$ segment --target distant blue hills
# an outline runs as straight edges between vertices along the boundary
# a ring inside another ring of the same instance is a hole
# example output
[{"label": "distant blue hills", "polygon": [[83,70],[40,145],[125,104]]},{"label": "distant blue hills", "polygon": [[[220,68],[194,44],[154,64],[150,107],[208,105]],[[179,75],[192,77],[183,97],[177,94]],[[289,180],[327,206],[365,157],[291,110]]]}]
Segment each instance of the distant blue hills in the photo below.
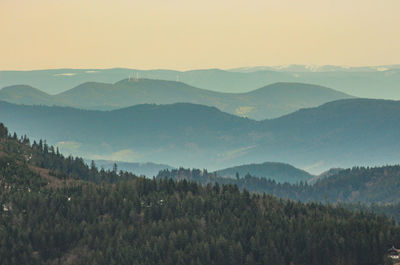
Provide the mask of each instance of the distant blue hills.
[{"label": "distant blue hills", "polygon": [[294,65],[266,67],[247,67],[229,70],[209,69],[185,71],[163,70],[143,70],[122,68],[106,69],[65,69],[22,71],[0,71],[0,88],[13,85],[24,84],[36,87],[49,94],[58,94],[86,82],[115,83],[130,76],[148,79],[156,79],[174,81],[180,81],[192,86],[218,92],[237,93],[249,92],[264,86],[280,82],[287,82],[306,83],[329,87],[344,93],[358,97],[389,99],[400,99],[400,65],[393,65],[354,67],[347,67],[331,65],[324,66]]},{"label": "distant blue hills", "polygon": [[12,103],[30,105],[66,106],[84,109],[101,110],[111,110],[141,104],[170,104],[183,102],[216,107],[225,112],[258,120],[277,117],[288,114],[301,108],[314,107],[330,101],[353,97],[326,87],[299,83],[277,83],[259,88],[250,92],[242,93],[222,93],[193,87],[181,82],[147,79],[131,79],[122,80],[113,84],[108,83],[90,82],[84,83],[54,96],[27,85],[17,85],[6,87],[0,90],[0,100]]},{"label": "distant blue hills", "polygon": [[114,160],[135,161],[149,161],[177,166],[204,168],[215,170],[242,164],[261,163],[267,161],[283,161],[312,172],[320,172],[331,167],[349,167],[357,165],[397,164],[400,159],[400,102],[396,101],[369,99],[346,99],[326,103],[317,107],[303,109],[275,119],[258,121],[226,113],[214,107],[187,103],[178,103],[165,105],[145,104],[109,111],[83,110],[69,107],[17,105],[0,101],[0,121],[5,123],[11,130],[37,139],[42,138],[59,146],[62,150],[89,158],[98,157],[105,159],[109,156]]}]

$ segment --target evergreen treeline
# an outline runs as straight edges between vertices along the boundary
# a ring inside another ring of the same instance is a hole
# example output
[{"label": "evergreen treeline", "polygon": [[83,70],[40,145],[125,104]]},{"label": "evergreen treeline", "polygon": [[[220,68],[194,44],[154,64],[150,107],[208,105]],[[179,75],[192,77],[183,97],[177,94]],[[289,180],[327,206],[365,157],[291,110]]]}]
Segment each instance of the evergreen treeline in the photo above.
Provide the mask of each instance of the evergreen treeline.
[{"label": "evergreen treeline", "polygon": [[[227,264],[309,264],[313,265],[334,264],[382,264],[389,261],[385,259],[386,250],[393,244],[400,244],[400,227],[384,216],[366,212],[353,212],[340,207],[310,203],[306,204],[279,199],[269,195],[240,191],[237,185],[202,185],[185,179],[177,181],[168,178],[148,179],[113,170],[102,173],[93,166],[89,167],[81,163],[81,159],[63,157],[49,146],[46,158],[45,143],[28,144],[27,138],[9,137],[6,129],[0,124],[0,264],[216,264],[220,265]],[[64,182],[59,187],[51,187],[47,184],[48,180],[33,170],[32,166],[50,169],[52,177]]]},{"label": "evergreen treeline", "polygon": [[30,141],[26,136],[18,138],[16,134],[8,135],[8,131],[6,127],[0,123],[0,151],[7,154],[15,160],[21,165],[28,166],[35,166],[41,168],[49,169],[52,176],[61,179],[77,179],[95,182],[104,182],[113,183],[118,181],[129,180],[136,177],[134,174],[123,171],[118,171],[117,165],[115,163],[112,170],[98,169],[93,161],[89,167],[82,158],[70,156],[66,157],[60,153],[58,149],[48,145],[45,141],[34,142],[30,145]]},{"label": "evergreen treeline", "polygon": [[205,170],[178,168],[180,169],[164,170],[160,171],[156,178],[161,178],[165,177],[177,180],[185,179],[204,184],[217,182],[221,184],[235,184],[241,189],[245,189],[255,192],[272,194],[279,197],[307,202],[308,201],[355,203],[360,202],[370,204],[384,204],[400,202],[400,196],[398,192],[400,189],[400,165],[388,166],[371,168],[357,167],[340,171],[331,176],[322,179],[313,184],[309,184],[302,182],[297,184],[279,183],[273,180],[246,175],[243,177],[236,173],[236,178],[228,178],[220,177],[215,173],[210,173]]}]

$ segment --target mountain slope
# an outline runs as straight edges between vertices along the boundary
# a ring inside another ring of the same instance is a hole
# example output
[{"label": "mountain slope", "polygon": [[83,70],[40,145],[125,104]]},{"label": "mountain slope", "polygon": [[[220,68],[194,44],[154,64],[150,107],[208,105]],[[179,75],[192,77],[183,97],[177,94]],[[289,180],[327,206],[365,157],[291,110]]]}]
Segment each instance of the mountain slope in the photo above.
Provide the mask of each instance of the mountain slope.
[{"label": "mountain slope", "polygon": [[53,102],[53,97],[37,89],[27,85],[15,85],[13,86],[5,87],[0,90],[0,99],[8,102],[17,104],[34,105],[52,105],[54,101]]},{"label": "mountain slope", "polygon": [[[307,164],[311,167],[306,171],[320,172],[332,167],[350,167],[355,164],[362,165],[377,165],[397,163],[400,159],[399,153],[396,149],[400,147],[400,143],[396,140],[400,134],[400,102],[368,99],[350,99],[331,102],[315,108],[303,109],[288,115],[268,121],[263,121],[261,131],[269,133],[270,139],[259,146],[255,152],[263,152],[263,150],[275,150],[274,154],[267,156],[265,160],[272,160],[285,161],[291,164],[302,165],[305,169]],[[312,159],[313,163],[305,162]]]},{"label": "mountain slope", "polygon": [[93,109],[100,106],[111,108],[127,107],[139,104],[168,104],[182,102],[196,103],[196,101],[202,101],[202,97],[209,98],[221,96],[217,93],[192,87],[183,83],[179,82],[160,80],[140,79],[136,81],[132,80],[123,80],[114,84],[98,83],[85,83],[63,93],[56,95],[56,99],[68,102],[70,106]]},{"label": "mountain slope", "polygon": [[[215,108],[183,103],[168,105],[142,105],[111,111],[88,111],[64,107],[26,106],[20,106],[0,101],[0,121],[7,122],[11,130],[15,130],[22,134],[29,134],[36,139],[45,137],[52,143],[58,143],[62,149],[84,156],[88,158],[99,157],[106,159],[108,155],[119,160],[141,162],[150,161],[175,165],[195,160],[201,157],[210,161],[207,157],[208,152],[223,152],[227,150],[240,148],[251,140],[247,134],[256,125],[255,121],[242,118],[222,112]],[[200,159],[196,164],[200,166]]]},{"label": "mountain slope", "polygon": [[[21,106],[0,102],[0,120],[9,124],[10,129],[15,130],[21,134],[28,134],[35,138],[44,137],[54,144],[58,143],[65,150],[68,146],[68,152],[90,158],[98,155],[106,159],[142,162],[149,161],[174,165],[214,169],[229,167],[240,164],[261,163],[265,161],[284,161],[313,173],[318,173],[332,167],[350,167],[355,164],[366,165],[394,164],[400,162],[400,102],[394,101],[359,99],[350,99],[331,102],[315,108],[304,109],[283,117],[259,122],[221,112],[216,108],[185,103],[166,105],[142,105],[111,111],[90,111],[61,107]],[[108,153],[112,158],[104,157]]]},{"label": "mountain slope", "polygon": [[313,176],[303,170],[294,167],[288,164],[273,162],[267,162],[260,164],[252,164],[237,166],[216,171],[218,176],[225,177],[235,178],[237,175],[242,178],[248,174],[252,176],[260,177],[274,180],[281,183],[287,182],[290,183],[307,182]]},{"label": "mountain slope", "polygon": [[[237,186],[229,185],[220,186],[215,184],[201,185],[192,182],[167,179],[146,179],[124,172],[98,170],[95,166],[89,168],[80,158],[64,157],[43,142],[30,144],[28,139],[7,136],[7,130],[0,123],[0,150],[5,152],[0,158],[0,221],[0,259],[4,265],[26,264],[192,264],[194,259],[197,264],[219,265],[224,264],[304,264],[317,265],[324,264],[373,265],[384,264],[387,245],[400,242],[400,227],[386,217],[367,212],[352,212],[340,206],[324,205],[315,203],[305,204],[239,190]],[[51,186],[52,182],[57,182],[58,186]]]},{"label": "mountain slope", "polygon": [[400,165],[388,166],[368,168],[360,167],[354,167],[350,169],[341,170],[335,174],[320,180],[315,183],[312,188],[314,194],[310,198],[321,201],[325,199],[334,202],[350,202],[354,203],[358,202],[387,204],[398,203],[400,202],[400,197],[398,191],[400,187]]},{"label": "mountain slope", "polygon": [[341,99],[348,99],[353,97],[348,95],[326,87],[314,85],[298,83],[287,83],[281,82],[279,83],[271,84],[250,92],[243,94],[242,102],[254,102],[257,104],[251,103],[247,106],[255,109],[249,112],[249,117],[259,120],[269,118],[262,114],[265,112],[270,112],[269,117],[279,117],[285,114],[291,113],[302,108],[315,107],[325,103]]},{"label": "mountain slope", "polygon": [[393,166],[371,167],[355,167],[341,170],[312,184],[303,183],[284,183],[276,179],[253,176],[248,174],[240,178],[230,178],[222,177],[216,172],[209,172],[205,170],[178,168],[180,169],[164,170],[160,171],[156,178],[162,179],[166,177],[178,180],[184,179],[204,184],[217,182],[221,185],[226,184],[236,184],[239,188],[254,192],[271,194],[281,198],[307,202],[314,201],[322,203],[361,203],[367,205],[375,204],[382,205],[389,205],[400,204],[400,195],[398,191],[400,187],[400,165]]},{"label": "mountain slope", "polygon": [[[160,80],[140,79],[121,80],[114,84],[90,82],[82,84],[65,92],[52,96],[43,93],[42,97],[30,95],[37,93],[35,89],[26,92],[27,98],[21,98],[20,87],[13,87],[17,94],[10,101],[10,96],[4,97],[0,94],[0,99],[13,103],[23,103],[33,105],[52,105],[67,106],[87,109],[106,110],[142,104],[168,104],[184,102],[216,107],[223,111],[233,114],[249,117],[258,120],[277,117],[293,112],[301,108],[317,106],[327,102],[339,99],[352,98],[349,95],[324,87],[307,84],[291,83],[278,83],[260,88],[254,91],[239,94],[225,93],[220,93],[193,87],[180,82]],[[7,88],[8,95],[12,93],[13,89]],[[41,99],[46,96],[46,100]]]}]

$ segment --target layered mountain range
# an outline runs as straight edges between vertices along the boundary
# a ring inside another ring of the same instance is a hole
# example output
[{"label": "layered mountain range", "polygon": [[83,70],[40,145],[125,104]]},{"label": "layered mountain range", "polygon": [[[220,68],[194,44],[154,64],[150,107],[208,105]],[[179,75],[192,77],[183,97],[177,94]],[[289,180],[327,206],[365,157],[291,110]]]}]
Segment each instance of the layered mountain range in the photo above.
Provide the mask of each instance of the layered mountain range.
[{"label": "layered mountain range", "polygon": [[267,161],[283,161],[308,170],[314,173],[333,167],[349,167],[355,165],[374,165],[396,163],[400,160],[400,102],[396,101],[365,99],[345,99],[324,104],[318,107],[303,109],[276,119],[257,121],[225,113],[214,107],[185,103],[164,105],[146,104],[109,111],[82,110],[68,107],[32,106],[17,105],[4,102],[0,102],[0,120],[6,123],[12,131],[16,131],[20,134],[28,134],[37,139],[44,138],[50,142],[58,145],[62,150],[90,158],[108,159],[128,161],[150,161],[178,166],[217,169],[243,164],[260,163]]},{"label": "layered mountain range", "polygon": [[306,107],[314,107],[333,100],[351,98],[353,97],[326,87],[299,83],[277,83],[263,87],[247,93],[224,93],[196,88],[181,82],[145,79],[126,79],[112,84],[106,83],[88,82],[56,95],[50,95],[38,89],[25,85],[17,85],[4,88],[0,90],[0,100],[12,103],[30,105],[66,106],[84,109],[105,110],[116,109],[141,104],[154,104],[191,103],[212,106],[229,113],[258,120],[278,117]]},{"label": "layered mountain range", "polygon": [[21,84],[26,84],[40,89],[49,94],[58,94],[86,82],[114,83],[127,78],[143,78],[175,81],[179,80],[192,86],[219,92],[238,93],[248,92],[277,82],[298,82],[326,86],[354,96],[361,97],[388,99],[400,99],[400,67],[396,65],[389,65],[361,67],[324,66],[294,65],[286,65],[274,67],[252,67],[228,70],[210,69],[185,71],[163,70],[142,70],[121,68],[109,69],[65,69],[22,71],[0,71],[0,87]]}]

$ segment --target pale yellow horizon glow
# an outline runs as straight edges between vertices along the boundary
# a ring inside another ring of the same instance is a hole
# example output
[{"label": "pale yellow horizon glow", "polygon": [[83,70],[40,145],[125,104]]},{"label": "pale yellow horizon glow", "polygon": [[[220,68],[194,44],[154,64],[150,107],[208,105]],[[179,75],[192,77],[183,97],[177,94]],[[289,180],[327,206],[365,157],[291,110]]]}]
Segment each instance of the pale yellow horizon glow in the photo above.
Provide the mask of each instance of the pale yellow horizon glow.
[{"label": "pale yellow horizon glow", "polygon": [[161,68],[183,70],[203,68],[230,68],[244,66],[296,64],[377,65],[400,64],[400,0],[214,0],[76,0],[0,0],[0,70],[19,70],[61,68],[101,68],[124,67],[147,69]]}]

